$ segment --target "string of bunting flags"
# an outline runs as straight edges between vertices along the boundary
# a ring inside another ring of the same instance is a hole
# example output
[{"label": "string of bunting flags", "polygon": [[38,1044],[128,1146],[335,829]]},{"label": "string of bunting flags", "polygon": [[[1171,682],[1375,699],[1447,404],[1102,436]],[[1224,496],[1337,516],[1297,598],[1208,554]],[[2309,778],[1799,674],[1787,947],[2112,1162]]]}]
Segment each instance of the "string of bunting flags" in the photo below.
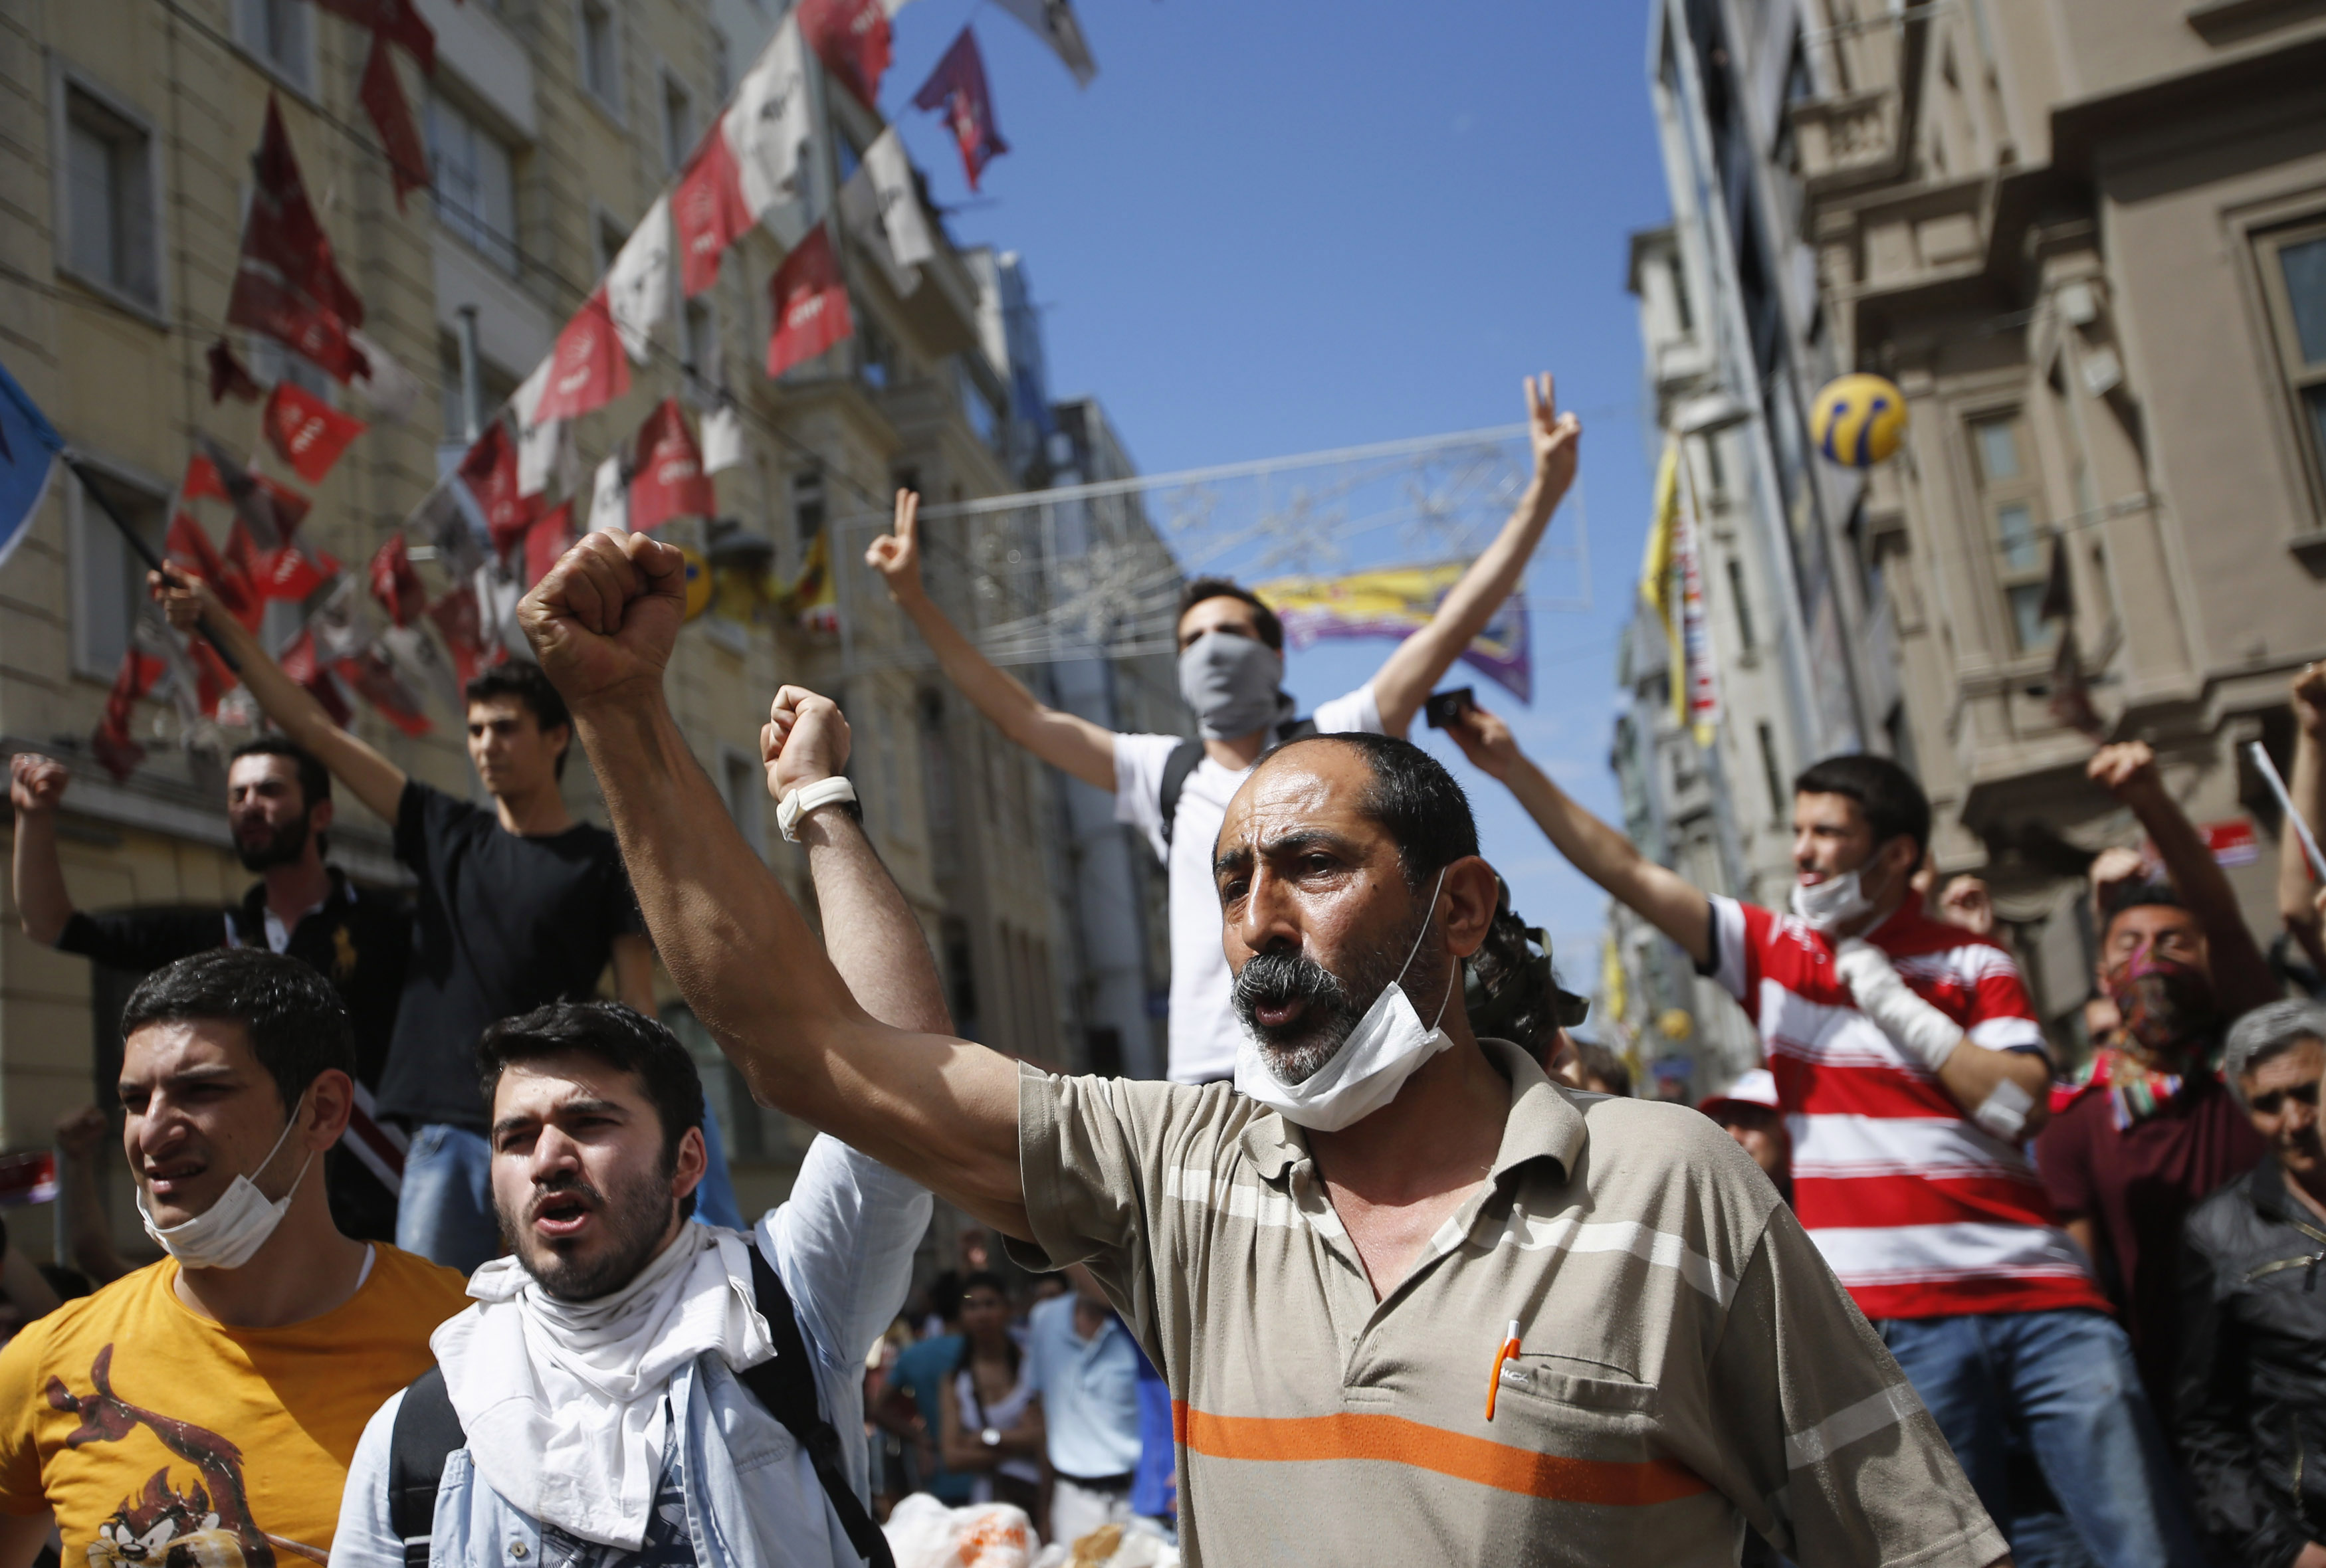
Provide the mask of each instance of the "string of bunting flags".
[{"label": "string of bunting flags", "polygon": [[[900,0],[798,0],[706,132],[537,366],[360,572],[296,538],[310,499],[200,434],[170,505],[161,558],[205,578],[228,614],[256,631],[272,603],[301,605],[302,623],[280,661],[343,724],[358,699],[410,735],[430,731],[429,700],[457,713],[461,683],[488,664],[525,653],[514,606],[575,538],[585,472],[573,450],[572,422],[625,396],[677,293],[689,299],[714,286],[725,253],[756,227],[786,251],[768,285],[773,316],[765,370],[776,378],[851,338],[855,323],[831,220],[902,296],[938,252],[910,162],[893,125],[884,125],[824,212],[816,207],[816,128],[808,60],[875,115]],[[425,387],[364,332],[365,305],[343,274],[306,189],[279,107],[270,93],[225,322],[281,343],[351,392],[377,421],[410,416]],[[743,408],[724,387],[697,436],[680,401],[668,395],[588,475],[588,526],[640,531],[716,511],[712,476],[744,460]],[[150,607],[137,620],[91,746],[103,766],[125,778],[146,756],[130,731],[136,700],[161,694],[173,704],[189,749],[216,748],[221,710],[234,700],[237,676],[206,639],[178,635]],[[257,404],[264,448],[304,485],[319,486],[370,424],[286,377],[264,385],[222,334],[205,352],[210,401]],[[433,75],[436,37],[411,0],[314,0],[372,34],[358,97],[381,141],[397,203],[429,182],[426,153],[389,48],[400,47]],[[17,383],[0,366],[0,563],[21,536],[66,445]],[[972,190],[992,158],[1005,153],[977,40],[966,24],[911,102],[943,116]],[[1069,0],[999,0],[1086,86],[1096,71]],[[808,626],[831,629],[837,615],[828,543],[819,535],[789,590],[746,596],[787,603]],[[712,596],[707,567],[692,560],[691,614]],[[206,505],[228,515],[223,547],[202,521]],[[417,564],[424,553],[448,581],[433,594]],[[151,561],[154,552],[122,524],[135,552]]]}]

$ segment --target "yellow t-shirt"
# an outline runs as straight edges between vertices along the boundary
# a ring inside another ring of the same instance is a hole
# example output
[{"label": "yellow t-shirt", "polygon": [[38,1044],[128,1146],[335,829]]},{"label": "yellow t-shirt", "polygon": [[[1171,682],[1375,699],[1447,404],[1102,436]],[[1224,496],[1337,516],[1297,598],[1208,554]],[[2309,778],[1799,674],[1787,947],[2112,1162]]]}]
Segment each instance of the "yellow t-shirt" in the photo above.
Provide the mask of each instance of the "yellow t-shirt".
[{"label": "yellow t-shirt", "polygon": [[228,1328],[195,1313],[174,1293],[178,1265],[165,1258],[32,1323],[0,1350],[0,1511],[21,1516],[51,1508],[63,1542],[62,1568],[150,1568],[163,1562],[189,1568],[292,1568],[327,1562],[349,1465],[368,1417],[433,1364],[429,1333],[468,1304],[461,1275],[383,1244],[363,1285],[346,1304],[317,1318],[278,1329]]}]

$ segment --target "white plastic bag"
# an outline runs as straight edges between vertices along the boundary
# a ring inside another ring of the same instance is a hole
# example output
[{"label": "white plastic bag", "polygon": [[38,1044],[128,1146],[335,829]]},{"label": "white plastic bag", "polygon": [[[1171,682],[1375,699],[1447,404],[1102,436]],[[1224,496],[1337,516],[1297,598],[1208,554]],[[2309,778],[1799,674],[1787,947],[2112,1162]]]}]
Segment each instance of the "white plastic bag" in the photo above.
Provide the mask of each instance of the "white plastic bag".
[{"label": "white plastic bag", "polygon": [[1028,1517],[1021,1509],[1005,1504],[982,1504],[951,1509],[928,1493],[915,1493],[899,1501],[883,1529],[898,1568],[1028,1568],[1040,1545]]}]

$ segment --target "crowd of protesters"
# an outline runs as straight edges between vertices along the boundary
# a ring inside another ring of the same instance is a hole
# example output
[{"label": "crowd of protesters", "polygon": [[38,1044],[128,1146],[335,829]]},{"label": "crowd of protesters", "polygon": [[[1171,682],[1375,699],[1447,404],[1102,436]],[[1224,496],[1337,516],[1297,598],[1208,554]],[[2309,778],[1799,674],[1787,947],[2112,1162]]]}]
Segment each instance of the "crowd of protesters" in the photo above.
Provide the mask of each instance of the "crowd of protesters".
[{"label": "crowd of protesters", "polygon": [[[866,835],[839,708],[795,686],[777,691],[760,743],[782,834],[806,856],[816,927],[743,842],[661,692],[684,593],[678,553],[642,535],[588,535],[529,595],[520,615],[536,659],[486,672],[467,691],[470,751],[488,807],[432,789],[349,734],[186,573],[155,582],[176,623],[218,627],[274,733],[235,754],[226,804],[233,844],[259,880],[231,907],[98,912],[74,906],[57,849],[66,770],[32,753],[13,759],[14,901],[28,937],[144,976],[121,1018],[120,1134],[155,1265],[125,1258],[98,1200],[102,1111],[60,1124],[67,1272],[0,1266],[0,1562],[269,1568],[290,1557],[356,1568],[743,1568],[893,1562],[880,1523],[945,1510],[1073,1545],[1075,1563],[1428,1561],[2326,1566],[2326,1152],[2320,1137],[2326,911],[2288,825],[2278,933],[2258,933],[2142,742],[2101,747],[2088,771],[2142,835],[2090,863],[2094,978],[2079,1041],[2047,1035],[1984,886],[1932,877],[1931,803],[1906,769],[1867,755],[1818,761],[1794,784],[1794,887],[1776,911],[1696,888],[1573,803],[1483,708],[1448,727],[1476,775],[1508,789],[1564,858],[1669,937],[1752,1018],[1763,1060],[1695,1107],[1642,1097],[1510,900],[1453,775],[1397,736],[1515,583],[1575,472],[1580,426],[1529,383],[1535,478],[1499,539],[1369,683],[1304,716],[1283,690],[1282,630],[1264,602],[1224,579],[1191,583],[1178,616],[1181,680],[1200,738],[1117,735],[1043,706],[938,613],[921,586],[914,496],[869,555],[953,681],[1013,741],[1114,797],[1166,867],[1173,954],[1170,1083],[1052,1076],[957,1038],[923,932]],[[694,1059],[655,1015],[655,959],[758,1099],[818,1129],[787,1201],[753,1220],[738,1212]],[[390,823],[410,895],[359,888],[327,859],[336,784]],[[2326,672],[2295,680],[2294,808],[2326,821]],[[910,1296],[934,1192],[966,1216],[953,1266]],[[576,820],[560,782],[577,745],[592,756],[611,831]]]}]

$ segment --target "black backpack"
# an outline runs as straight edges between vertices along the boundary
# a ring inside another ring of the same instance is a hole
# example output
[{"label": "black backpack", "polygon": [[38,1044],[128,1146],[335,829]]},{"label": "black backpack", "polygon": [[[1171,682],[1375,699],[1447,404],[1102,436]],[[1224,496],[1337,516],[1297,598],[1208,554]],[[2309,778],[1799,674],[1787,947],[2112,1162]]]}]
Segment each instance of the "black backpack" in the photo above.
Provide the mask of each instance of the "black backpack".
[{"label": "black backpack", "polygon": [[[1186,780],[1205,756],[1205,742],[1197,738],[1184,741],[1169,754],[1160,779],[1159,796],[1163,838],[1168,848],[1175,833],[1176,811]],[[1289,719],[1276,727],[1269,751],[1294,740],[1319,733],[1313,719]]]},{"label": "black backpack", "polygon": [[[887,1540],[850,1486],[841,1462],[841,1437],[821,1412],[811,1366],[788,1293],[752,1238],[749,1246],[755,1298],[775,1340],[776,1357],[737,1374],[739,1380],[805,1449],[855,1552],[874,1568],[896,1568]],[[435,1504],[446,1458],[465,1444],[465,1434],[448,1396],[441,1367],[433,1367],[407,1389],[393,1426],[389,1466],[389,1516],[392,1527],[402,1540],[405,1568],[428,1568]]]}]

